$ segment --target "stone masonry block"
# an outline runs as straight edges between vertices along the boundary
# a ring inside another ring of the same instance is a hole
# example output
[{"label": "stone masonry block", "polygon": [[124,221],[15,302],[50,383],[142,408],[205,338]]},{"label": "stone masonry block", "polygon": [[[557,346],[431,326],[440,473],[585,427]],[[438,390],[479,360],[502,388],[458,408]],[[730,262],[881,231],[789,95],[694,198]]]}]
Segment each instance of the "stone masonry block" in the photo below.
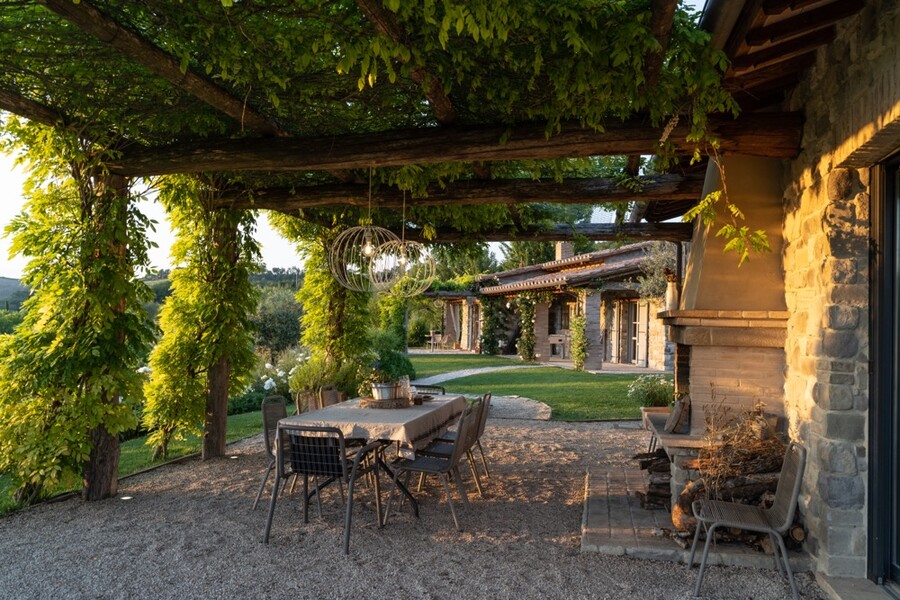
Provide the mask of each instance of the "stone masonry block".
[{"label": "stone masonry block", "polygon": [[829,373],[827,379],[829,384],[842,385],[853,385],[856,381],[856,376],[852,374],[846,373]]},{"label": "stone masonry block", "polygon": [[866,421],[866,415],[844,411],[826,411],[824,418],[824,426],[823,435],[830,439],[852,441],[862,440],[864,436]]},{"label": "stone masonry block", "polygon": [[827,232],[827,236],[830,246],[831,253],[837,258],[848,259],[858,256],[864,256],[868,249],[868,243],[865,237],[855,234],[852,227],[849,223],[834,226],[836,227]]},{"label": "stone masonry block", "polygon": [[827,527],[823,542],[830,553],[839,555],[860,556],[864,556],[866,550],[865,546],[866,538],[864,529],[853,527]]},{"label": "stone masonry block", "polygon": [[829,328],[843,330],[856,328],[859,322],[859,308],[852,306],[847,306],[835,304],[831,304],[826,307],[825,314],[825,326]]},{"label": "stone masonry block", "polygon": [[826,356],[834,358],[852,358],[856,356],[859,349],[859,341],[856,333],[852,331],[826,331],[823,337],[822,344],[822,351]]},{"label": "stone masonry block", "polygon": [[856,475],[858,471],[857,464],[856,447],[850,444],[838,443],[827,440],[821,440],[819,444],[819,455],[821,456],[825,469],[834,474],[847,475]]},{"label": "stone masonry block", "polygon": [[866,286],[857,284],[835,284],[830,291],[830,301],[836,304],[855,305],[862,306],[868,304],[868,289]]},{"label": "stone masonry block", "polygon": [[826,279],[836,283],[851,284],[857,282],[858,270],[856,260],[851,258],[832,258],[826,259],[824,273]]},{"label": "stone masonry block", "polygon": [[865,500],[865,485],[859,476],[842,476],[820,473],[817,484],[818,493],[824,502],[830,507],[842,509],[859,508],[863,507]]},{"label": "stone masonry block", "polygon": [[821,383],[815,383],[813,390],[813,398],[820,407],[826,410],[834,410],[845,411],[854,407],[852,389],[846,385],[836,385]]}]

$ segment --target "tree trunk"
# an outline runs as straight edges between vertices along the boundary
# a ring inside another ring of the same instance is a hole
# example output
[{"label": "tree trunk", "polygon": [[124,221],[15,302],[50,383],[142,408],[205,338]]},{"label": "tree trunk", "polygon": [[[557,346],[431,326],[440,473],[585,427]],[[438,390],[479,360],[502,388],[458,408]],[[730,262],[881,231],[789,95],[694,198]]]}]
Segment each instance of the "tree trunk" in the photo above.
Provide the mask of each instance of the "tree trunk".
[{"label": "tree trunk", "polygon": [[[82,497],[86,500],[98,500],[110,497],[116,494],[118,489],[118,470],[120,451],[118,434],[111,434],[101,422],[89,432],[91,451],[83,473]],[[112,242],[109,247],[100,249],[101,252],[108,252],[120,259],[120,268],[128,268],[124,219],[127,211],[122,206],[121,210],[105,211],[95,211],[99,214],[115,214],[123,222],[119,223],[106,221],[100,224],[105,228],[114,228],[121,232],[121,237]],[[116,175],[104,176],[104,185],[98,188],[103,197],[92,198],[95,203],[107,202],[120,203],[128,203],[128,182],[126,178]],[[103,393],[102,404],[109,405],[118,403],[119,394],[113,390],[106,389]],[[122,314],[126,309],[124,296],[114,301],[113,311]],[[118,331],[117,340],[120,347],[125,344],[125,331]]]},{"label": "tree trunk", "polygon": [[118,435],[110,434],[102,424],[90,431],[91,450],[88,462],[85,464],[82,494],[83,499],[88,501],[104,499],[115,495],[118,490],[118,470],[120,451]]},{"label": "tree trunk", "polygon": [[223,356],[211,366],[207,379],[207,393],[203,442],[202,451],[202,460],[223,456],[225,452],[227,420],[227,406],[230,372],[230,361]]}]

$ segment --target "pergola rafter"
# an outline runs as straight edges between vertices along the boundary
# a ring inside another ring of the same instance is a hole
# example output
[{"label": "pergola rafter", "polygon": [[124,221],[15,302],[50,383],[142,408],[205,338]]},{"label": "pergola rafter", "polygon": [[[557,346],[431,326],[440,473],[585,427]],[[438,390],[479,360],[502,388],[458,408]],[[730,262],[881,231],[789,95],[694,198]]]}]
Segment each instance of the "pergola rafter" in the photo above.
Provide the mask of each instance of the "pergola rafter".
[{"label": "pergola rafter", "polygon": [[230,92],[189,69],[182,70],[178,60],[133,31],[124,27],[85,0],[76,3],[69,0],[39,0],[47,8],[75,25],[88,34],[109,45],[147,68],[155,74],[236,120],[241,126],[263,135],[287,135],[284,131]]},{"label": "pergola rafter", "polygon": [[[126,151],[119,160],[110,161],[110,171],[129,176],[145,176],[213,171],[309,171],[448,162],[569,158],[606,155],[652,154],[658,151],[661,130],[638,120],[609,125],[603,133],[572,123],[561,124],[559,131],[548,136],[547,125],[539,123],[523,124],[506,128],[483,126],[384,131],[378,133],[323,137],[225,140],[183,144],[161,148],[137,148]],[[778,158],[795,158],[800,152],[801,118],[800,113],[759,113],[736,119],[714,116],[708,121],[711,134],[719,142],[719,153]],[[686,140],[690,125],[680,123],[668,138],[678,152],[693,153],[695,144]]]},{"label": "pergola rafter", "polygon": [[[457,118],[457,113],[450,99],[444,90],[443,82],[423,66],[413,66],[410,70],[410,78],[416,83],[421,86],[437,121],[444,125],[449,125],[455,122]],[[382,0],[355,0],[358,6],[378,31],[396,43],[409,47],[409,43],[405,34],[393,14],[383,8]]]},{"label": "pergola rafter", "polygon": [[[663,174],[639,177],[635,190],[619,185],[617,180],[602,178],[567,179],[562,181],[500,180],[485,181],[481,180],[457,181],[443,189],[437,186],[430,187],[426,197],[406,197],[405,204],[410,207],[483,205],[490,204],[510,205],[531,203],[588,204],[696,200],[702,192],[703,176],[698,174],[686,175]],[[349,206],[364,207],[369,204],[368,186],[335,184],[309,187],[256,189],[249,191],[222,191],[214,201],[214,207],[221,208],[264,209],[286,211],[334,206]],[[402,192],[395,187],[376,189],[372,203],[373,208],[401,209],[403,203]]]}]

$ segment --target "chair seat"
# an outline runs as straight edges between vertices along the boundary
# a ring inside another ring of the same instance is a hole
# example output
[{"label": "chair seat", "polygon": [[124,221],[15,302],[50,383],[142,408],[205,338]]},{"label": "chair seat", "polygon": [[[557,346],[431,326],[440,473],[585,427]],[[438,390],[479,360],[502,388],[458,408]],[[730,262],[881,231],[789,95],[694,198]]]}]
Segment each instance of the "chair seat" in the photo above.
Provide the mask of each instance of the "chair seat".
[{"label": "chair seat", "polygon": [[702,500],[697,502],[699,506],[695,513],[701,520],[710,523],[717,523],[721,526],[763,532],[776,531],[769,519],[767,511],[757,506],[714,500]]},{"label": "chair seat", "polygon": [[405,459],[401,459],[395,466],[400,470],[410,470],[429,473],[436,473],[438,474],[447,472],[448,468],[448,458],[444,458],[436,456],[418,455],[415,459],[411,460]]},{"label": "chair seat", "polygon": [[452,454],[454,445],[452,442],[448,442],[439,440],[430,444],[423,449],[416,452],[428,456],[448,457]]}]

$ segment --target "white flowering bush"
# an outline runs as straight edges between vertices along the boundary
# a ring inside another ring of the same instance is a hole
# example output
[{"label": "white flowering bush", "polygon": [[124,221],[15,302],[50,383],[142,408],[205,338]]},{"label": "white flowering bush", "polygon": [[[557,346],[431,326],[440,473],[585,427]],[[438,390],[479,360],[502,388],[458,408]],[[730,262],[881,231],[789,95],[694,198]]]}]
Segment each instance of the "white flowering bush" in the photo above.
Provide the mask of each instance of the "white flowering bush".
[{"label": "white flowering bush", "polygon": [[641,375],[634,380],[628,387],[627,396],[642,406],[667,406],[673,402],[674,398],[674,383],[670,376],[660,375]]},{"label": "white flowering bush", "polygon": [[293,396],[290,384],[290,379],[300,366],[309,360],[309,353],[304,349],[290,349],[279,354],[274,364],[260,359],[252,382],[241,396],[229,399],[229,414],[236,414],[258,410],[263,399],[271,395],[281,395],[290,403]]}]

